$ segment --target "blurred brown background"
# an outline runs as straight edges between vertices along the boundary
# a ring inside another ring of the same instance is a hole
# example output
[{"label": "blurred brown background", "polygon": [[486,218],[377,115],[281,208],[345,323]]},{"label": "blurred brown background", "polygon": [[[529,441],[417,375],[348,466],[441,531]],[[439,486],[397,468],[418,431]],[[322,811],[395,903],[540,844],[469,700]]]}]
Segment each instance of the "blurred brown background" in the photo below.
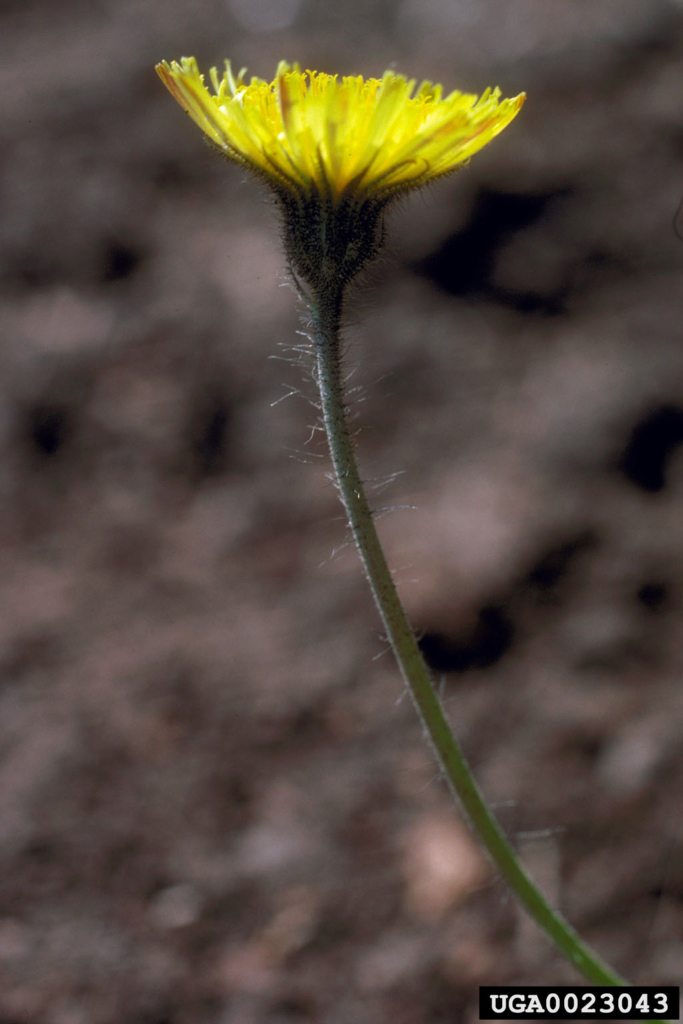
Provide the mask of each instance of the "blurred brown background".
[{"label": "blurred brown background", "polygon": [[243,173],[216,158],[156,78],[153,63],[194,53],[204,70],[226,57],[268,79],[282,57],[329,72],[380,74],[387,67],[473,91],[498,83],[506,94],[529,93],[520,118],[463,172],[413,198],[390,218],[388,251],[354,298],[348,329],[360,452],[376,506],[415,506],[385,515],[379,524],[406,601],[476,774],[533,873],[581,931],[620,970],[639,983],[680,982],[683,963],[683,711],[681,618],[683,595],[683,244],[673,225],[683,191],[683,5],[669,0],[151,0],[3,0],[0,90],[2,405],[1,409],[0,1020],[3,1024],[442,1024],[475,1021],[478,984],[574,982],[577,978],[524,920],[467,837],[445,791],[389,655],[342,523],[304,370],[291,359],[302,312],[286,283],[274,211]]}]

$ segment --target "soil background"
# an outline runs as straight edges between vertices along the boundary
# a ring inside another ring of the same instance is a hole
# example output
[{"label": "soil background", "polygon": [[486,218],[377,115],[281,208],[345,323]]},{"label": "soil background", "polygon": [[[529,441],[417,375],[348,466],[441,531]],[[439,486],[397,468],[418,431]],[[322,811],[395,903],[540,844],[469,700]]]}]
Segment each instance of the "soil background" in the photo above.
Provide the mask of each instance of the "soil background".
[{"label": "soil background", "polygon": [[285,277],[275,210],[240,170],[218,159],[155,77],[154,62],[193,53],[204,70],[226,57],[268,79],[282,57],[328,72],[379,75],[388,67],[474,92],[494,84],[529,98],[518,120],[462,172],[412,198],[389,218],[387,251],[354,294],[346,334],[360,456],[392,565],[452,720],[482,786],[535,877],[586,938],[634,983],[680,983],[683,963],[683,531],[683,217],[683,5],[669,0],[170,0],[3,0],[0,119],[2,404],[0,408],[0,1021],[4,1024],[452,1024],[476,1021],[479,984],[570,984],[579,980],[516,909],[454,811],[389,654],[341,519],[300,336],[302,310]]}]

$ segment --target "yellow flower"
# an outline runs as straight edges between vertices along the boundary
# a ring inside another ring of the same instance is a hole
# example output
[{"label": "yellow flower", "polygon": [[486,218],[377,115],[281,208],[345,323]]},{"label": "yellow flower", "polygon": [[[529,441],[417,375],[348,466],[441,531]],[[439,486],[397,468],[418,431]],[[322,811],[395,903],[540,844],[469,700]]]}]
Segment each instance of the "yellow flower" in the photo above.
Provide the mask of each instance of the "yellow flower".
[{"label": "yellow flower", "polygon": [[169,90],[214,145],[264,179],[282,196],[321,197],[336,206],[344,201],[380,203],[457,169],[505,128],[520,110],[526,95],[500,100],[500,91],[487,89],[481,97],[455,91],[442,98],[442,87],[426,81],[415,91],[415,82],[388,70],[381,79],[332,76],[281,63],[272,84],[254,77],[247,85],[244,70],[235,78],[228,60],[222,78],[214,67],[210,71],[213,93],[206,87],[194,58],[182,58],[181,62],[161,62],[156,69]]}]

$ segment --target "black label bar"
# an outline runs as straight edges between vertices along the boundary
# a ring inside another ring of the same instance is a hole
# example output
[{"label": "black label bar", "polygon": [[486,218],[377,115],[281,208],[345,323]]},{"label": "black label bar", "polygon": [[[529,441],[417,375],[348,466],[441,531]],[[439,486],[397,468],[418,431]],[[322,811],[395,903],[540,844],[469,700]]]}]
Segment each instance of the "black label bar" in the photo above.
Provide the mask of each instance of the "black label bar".
[{"label": "black label bar", "polygon": [[673,986],[623,987],[596,986],[590,987],[536,986],[483,987],[479,991],[479,1019],[483,1022],[524,1020],[528,1021],[545,1020],[590,1021],[623,1020],[636,1021],[679,1020],[680,988]]}]

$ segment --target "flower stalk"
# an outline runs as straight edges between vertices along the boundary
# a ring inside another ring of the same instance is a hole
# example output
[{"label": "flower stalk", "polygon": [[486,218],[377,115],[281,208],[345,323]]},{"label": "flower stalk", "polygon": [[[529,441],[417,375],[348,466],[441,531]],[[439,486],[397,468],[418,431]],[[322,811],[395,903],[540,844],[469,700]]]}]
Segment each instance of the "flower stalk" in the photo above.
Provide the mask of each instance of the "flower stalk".
[{"label": "flower stalk", "polygon": [[376,605],[400,670],[451,792],[464,811],[472,829],[524,908],[560,951],[590,981],[597,985],[623,986],[628,983],[606,964],[578,935],[568,922],[548,902],[530,878],[483,798],[448,722],[400,599],[380,541],[359,470],[348,422],[343,381],[340,336],[340,322],[344,288],[328,287],[310,298],[316,362],[316,376],[320,394],[322,414],[339,491]]}]

